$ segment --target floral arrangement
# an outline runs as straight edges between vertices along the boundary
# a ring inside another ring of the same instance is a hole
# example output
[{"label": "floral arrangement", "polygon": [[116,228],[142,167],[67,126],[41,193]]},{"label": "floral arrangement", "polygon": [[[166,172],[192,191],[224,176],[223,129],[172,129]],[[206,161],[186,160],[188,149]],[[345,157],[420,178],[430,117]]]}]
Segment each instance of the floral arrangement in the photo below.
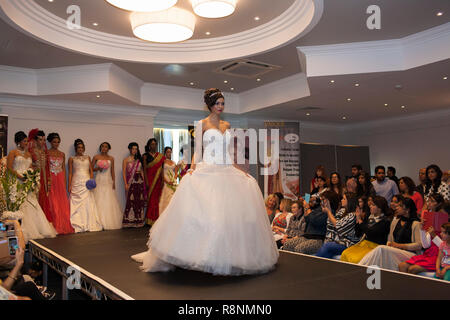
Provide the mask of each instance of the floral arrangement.
[{"label": "floral arrangement", "polygon": [[0,208],[2,211],[2,217],[5,219],[21,219],[22,215],[19,210],[21,206],[25,201],[29,192],[34,192],[38,190],[40,185],[40,171],[38,170],[28,169],[23,175],[23,179],[18,179],[17,176],[7,169],[0,169],[0,186],[1,190],[0,195]]},{"label": "floral arrangement", "polygon": [[104,160],[100,160],[97,162],[97,166],[101,169],[104,170],[108,169],[110,165],[109,162],[110,161]]},{"label": "floral arrangement", "polygon": [[93,179],[91,179],[87,181],[86,184],[86,188],[89,190],[95,189],[96,187],[96,181]]}]

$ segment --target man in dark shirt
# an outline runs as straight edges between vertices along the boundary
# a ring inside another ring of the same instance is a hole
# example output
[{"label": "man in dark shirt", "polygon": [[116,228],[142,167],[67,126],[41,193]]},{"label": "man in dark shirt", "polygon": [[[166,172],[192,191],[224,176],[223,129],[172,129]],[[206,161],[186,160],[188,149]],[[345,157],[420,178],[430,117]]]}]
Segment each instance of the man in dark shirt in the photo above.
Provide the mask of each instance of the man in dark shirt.
[{"label": "man in dark shirt", "polygon": [[419,171],[419,179],[420,183],[416,186],[417,191],[424,197],[426,188],[426,168],[421,168]]},{"label": "man in dark shirt", "polygon": [[390,166],[389,165],[387,172],[387,177],[391,180],[393,180],[396,184],[398,188],[399,185],[399,180],[396,175],[396,169],[394,167]]}]

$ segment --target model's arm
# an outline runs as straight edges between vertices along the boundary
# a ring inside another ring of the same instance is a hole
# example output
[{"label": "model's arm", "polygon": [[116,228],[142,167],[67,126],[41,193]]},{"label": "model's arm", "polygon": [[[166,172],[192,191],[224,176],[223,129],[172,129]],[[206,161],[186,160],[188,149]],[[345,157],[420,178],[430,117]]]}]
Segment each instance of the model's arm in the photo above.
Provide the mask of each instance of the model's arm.
[{"label": "model's arm", "polygon": [[71,193],[72,185],[72,181],[73,165],[73,159],[71,156],[68,161],[69,176],[68,179],[68,192]]},{"label": "model's arm", "polygon": [[146,170],[147,171],[145,167],[147,162],[147,155],[144,154],[142,158],[143,166],[144,166],[143,170],[144,180],[147,187],[149,187],[147,174]]},{"label": "model's arm", "polygon": [[23,179],[23,176],[13,169],[13,165],[14,161],[16,155],[14,151],[12,151],[8,154],[7,161],[7,168],[15,175],[20,179]]},{"label": "model's arm", "polygon": [[65,161],[65,155],[66,154],[62,153],[63,160],[61,166],[63,167],[61,168],[64,175],[64,182],[68,181],[66,180],[67,178],[66,168]]},{"label": "model's arm", "polygon": [[111,159],[111,174],[113,182],[113,189],[114,191],[116,187],[115,174],[114,158],[112,156]]},{"label": "model's arm", "polygon": [[203,142],[203,120],[201,120],[195,128],[195,140],[198,142],[194,144],[194,153],[192,157],[191,166],[189,172],[192,173],[192,172],[196,167],[196,163],[199,162],[199,158],[201,154],[202,150]]},{"label": "model's arm", "polygon": [[128,185],[128,182],[126,178],[126,173],[127,159],[126,157],[123,161],[122,166],[122,173],[125,189],[127,192],[129,187]]},{"label": "model's arm", "polygon": [[91,164],[91,160],[89,156],[90,166],[90,179],[93,179],[94,177],[93,163],[95,163],[93,159]]},{"label": "model's arm", "polygon": [[98,167],[95,167],[97,160],[97,156],[98,155],[94,156],[92,160],[91,165],[92,172],[94,172],[100,170]]}]

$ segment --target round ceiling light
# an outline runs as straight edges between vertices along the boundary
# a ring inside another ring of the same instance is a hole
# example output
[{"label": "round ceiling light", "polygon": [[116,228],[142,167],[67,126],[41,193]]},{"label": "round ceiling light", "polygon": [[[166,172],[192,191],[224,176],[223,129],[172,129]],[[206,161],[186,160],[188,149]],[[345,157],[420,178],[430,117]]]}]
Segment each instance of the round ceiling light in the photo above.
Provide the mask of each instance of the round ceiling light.
[{"label": "round ceiling light", "polygon": [[150,12],[161,11],[166,10],[172,7],[176,4],[178,0],[105,0],[112,5],[125,10],[137,12]]},{"label": "round ceiling light", "polygon": [[192,6],[195,13],[199,16],[207,18],[220,18],[225,17],[231,15],[235,11],[237,0],[192,0]]},{"label": "round ceiling light", "polygon": [[167,43],[180,42],[191,38],[194,32],[195,26],[195,16],[189,11],[175,7],[173,7],[165,11],[147,13],[141,12],[133,12],[130,17],[133,32],[136,37],[152,42]]}]

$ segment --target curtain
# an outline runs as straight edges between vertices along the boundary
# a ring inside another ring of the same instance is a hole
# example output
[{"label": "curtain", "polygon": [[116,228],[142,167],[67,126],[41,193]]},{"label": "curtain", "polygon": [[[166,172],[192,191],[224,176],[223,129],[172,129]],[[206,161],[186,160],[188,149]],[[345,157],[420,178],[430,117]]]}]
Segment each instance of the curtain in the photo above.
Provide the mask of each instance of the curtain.
[{"label": "curtain", "polygon": [[157,151],[163,154],[165,142],[164,135],[164,131],[166,130],[159,128],[154,128],[153,133],[155,138],[157,142]]}]

